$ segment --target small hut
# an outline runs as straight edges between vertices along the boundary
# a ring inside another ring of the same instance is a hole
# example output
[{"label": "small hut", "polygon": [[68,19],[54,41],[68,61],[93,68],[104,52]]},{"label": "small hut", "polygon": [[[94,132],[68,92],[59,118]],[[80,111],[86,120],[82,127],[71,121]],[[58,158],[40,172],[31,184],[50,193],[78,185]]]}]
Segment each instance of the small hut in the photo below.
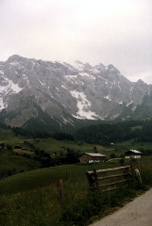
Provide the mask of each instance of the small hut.
[{"label": "small hut", "polygon": [[141,152],[137,150],[130,150],[125,153],[125,158],[132,158],[137,159],[141,158],[142,152]]},{"label": "small hut", "polygon": [[106,157],[106,156],[99,153],[87,153],[83,154],[81,157],[80,155],[79,161],[80,159],[80,163],[90,163],[97,162],[101,162],[105,161]]},{"label": "small hut", "polygon": [[16,149],[22,149],[22,147],[18,145],[17,145],[12,148]]}]

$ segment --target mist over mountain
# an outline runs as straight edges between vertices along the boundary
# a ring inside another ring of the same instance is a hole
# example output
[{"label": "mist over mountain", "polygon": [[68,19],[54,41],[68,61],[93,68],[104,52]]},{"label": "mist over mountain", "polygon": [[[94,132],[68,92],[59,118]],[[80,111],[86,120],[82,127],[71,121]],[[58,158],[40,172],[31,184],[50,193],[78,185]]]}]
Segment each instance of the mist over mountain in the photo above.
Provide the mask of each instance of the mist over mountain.
[{"label": "mist over mountain", "polygon": [[17,55],[13,55],[6,62],[0,62],[0,122],[4,123],[13,127],[20,127],[31,130],[44,130],[48,131],[67,130],[74,130],[78,125],[79,127],[85,123],[95,123],[107,120],[145,119],[152,117],[152,85],[149,85],[140,80],[136,82],[131,82],[120,73],[112,64],[105,66],[101,64],[92,67],[89,63],[84,63],[77,61],[72,65],[64,62],[62,63],[57,61],[53,62],[26,58]]}]

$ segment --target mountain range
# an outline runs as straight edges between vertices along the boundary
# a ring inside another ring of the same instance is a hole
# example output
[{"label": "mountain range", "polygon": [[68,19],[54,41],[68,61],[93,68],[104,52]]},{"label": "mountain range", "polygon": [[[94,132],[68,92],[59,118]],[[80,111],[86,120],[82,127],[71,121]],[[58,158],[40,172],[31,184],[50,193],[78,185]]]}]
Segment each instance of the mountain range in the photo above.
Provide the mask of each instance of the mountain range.
[{"label": "mountain range", "polygon": [[33,130],[57,131],[62,130],[71,131],[86,124],[97,123],[105,121],[136,119],[147,119],[152,117],[152,85],[149,85],[140,80],[136,82],[131,82],[121,74],[119,70],[115,68],[112,64],[105,66],[101,64],[92,67],[89,63],[83,63],[77,60],[73,65],[63,62],[53,61],[46,61],[26,58],[14,54],[5,61],[0,61],[0,122],[13,127],[20,127],[25,129],[35,131]]}]

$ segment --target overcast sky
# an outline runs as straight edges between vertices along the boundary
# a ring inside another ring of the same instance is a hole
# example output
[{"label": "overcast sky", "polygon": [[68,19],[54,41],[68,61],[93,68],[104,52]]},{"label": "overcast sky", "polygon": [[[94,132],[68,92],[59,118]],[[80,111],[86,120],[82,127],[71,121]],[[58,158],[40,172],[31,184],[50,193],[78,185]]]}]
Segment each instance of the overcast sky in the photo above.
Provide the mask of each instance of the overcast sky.
[{"label": "overcast sky", "polygon": [[0,60],[4,61],[10,56],[14,54],[18,54],[26,57],[52,61],[63,61],[72,63],[78,60],[89,63],[93,66],[100,63],[105,65],[112,64],[126,77],[132,81],[136,81],[140,79],[147,83],[152,84],[152,0],[22,0],[0,0]]}]

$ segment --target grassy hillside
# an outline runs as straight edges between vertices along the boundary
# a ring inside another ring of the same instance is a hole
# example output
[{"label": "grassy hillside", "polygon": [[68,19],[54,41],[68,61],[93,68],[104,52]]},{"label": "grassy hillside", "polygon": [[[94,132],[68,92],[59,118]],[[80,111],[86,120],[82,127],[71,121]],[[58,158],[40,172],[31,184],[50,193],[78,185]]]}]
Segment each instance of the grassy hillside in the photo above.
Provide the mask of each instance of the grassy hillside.
[{"label": "grassy hillside", "polygon": [[112,163],[85,164],[79,164],[65,165],[46,168],[33,170],[29,172],[20,173],[4,179],[0,181],[0,194],[9,194],[24,191],[30,190],[32,189],[44,187],[48,185],[53,184],[57,185],[58,182],[61,178],[65,181],[71,181],[72,183],[76,183],[82,181],[85,185],[86,187],[86,178],[85,173],[87,170],[91,170],[95,169],[112,167],[120,165],[119,161]]},{"label": "grassy hillside", "polygon": [[0,149],[0,174],[2,178],[8,176],[9,176],[13,174],[20,173],[20,172],[32,170],[40,167],[40,163],[38,161],[28,158],[26,158],[22,156],[17,155],[11,151],[4,149]]},{"label": "grassy hillside", "polygon": [[[51,138],[40,138],[30,137],[30,135],[24,136],[19,135],[15,135],[11,130],[5,129],[0,129],[0,174],[2,178],[8,176],[15,174],[20,172],[27,171],[43,167],[46,167],[46,163],[42,162],[40,158],[36,153],[41,151],[49,154],[52,158],[57,160],[57,162],[47,164],[48,166],[52,164],[52,165],[65,164],[65,161],[60,161],[59,159],[66,156],[68,149],[76,151],[80,155],[85,152],[98,152],[102,154],[105,154],[107,158],[111,157],[113,153],[117,157],[123,156],[125,152],[129,149],[138,149],[145,152],[145,150],[151,150],[152,142],[138,142],[134,139],[132,139],[114,144],[108,147],[104,147],[101,145],[94,144],[90,144],[80,141],[58,140]],[[19,145],[26,150],[17,150],[11,149],[8,147],[13,147]],[[136,127],[133,129],[137,129]]]},{"label": "grassy hillside", "polygon": [[[105,148],[100,145],[96,145],[84,143],[77,141],[69,141],[65,140],[61,141],[51,138],[32,138],[28,136],[15,135],[11,130],[4,129],[0,129],[0,174],[2,178],[21,172],[35,169],[46,166],[41,160],[43,156],[37,155],[42,152],[42,154],[47,153],[54,159],[56,158],[60,158],[66,155],[68,149],[76,151],[80,155],[85,152],[99,152],[105,154],[108,158],[113,150],[113,148]],[[17,145],[24,149],[22,150],[12,148]],[[62,164],[60,163],[54,163],[57,164]]]},{"label": "grassy hillside", "polygon": [[52,138],[42,138],[37,140],[39,140],[39,142],[36,141],[32,143],[35,145],[35,146],[45,150],[49,153],[51,154],[55,152],[59,153],[59,152],[63,151],[68,148],[76,150],[78,150],[82,153],[87,152],[94,152],[94,148],[96,147],[96,150],[99,152],[103,153],[113,150],[113,148],[106,148],[100,145],[97,145],[89,144],[77,141],[59,141]]},{"label": "grassy hillside", "polygon": [[11,130],[5,129],[0,128],[0,143],[5,143],[6,142],[10,144],[19,143],[20,141],[20,137],[16,136],[15,135]]},{"label": "grassy hillside", "polygon": [[[103,216],[124,203],[142,192],[146,189],[152,186],[152,156],[142,157],[141,162],[133,162],[140,170],[143,181],[143,186],[134,183],[128,188],[122,189],[113,193],[103,194],[96,192],[90,192],[86,175],[86,171],[90,170],[115,167],[120,165],[120,157],[114,160],[101,163],[87,164],[69,164],[65,160],[69,150],[75,154],[76,153],[80,155],[85,152],[98,152],[106,155],[107,159],[112,156],[118,157],[123,156],[126,150],[131,149],[139,149],[146,150],[151,150],[151,141],[146,142],[138,141],[134,135],[133,139],[125,135],[127,139],[120,142],[109,142],[109,146],[105,147],[101,145],[92,143],[89,144],[81,141],[67,140],[56,140],[51,137],[43,138],[38,138],[27,133],[22,136],[14,129],[15,133],[8,129],[0,128],[0,173],[2,178],[0,181],[0,222],[6,226],[41,226],[72,226],[76,225],[81,226],[88,224],[94,216]],[[59,179],[63,179],[64,195],[64,208],[61,206],[59,184]],[[131,127],[132,132],[139,134],[142,127],[137,124]],[[98,132],[94,127],[98,138],[107,138]],[[111,136],[115,135],[119,136],[119,130],[117,134],[110,130]],[[21,149],[14,149],[15,145],[20,145]],[[94,131],[91,136],[94,137]],[[119,128],[121,132],[121,126]],[[63,157],[64,161],[61,161]]]},{"label": "grassy hillside", "polygon": [[27,150],[31,150],[31,148],[25,143],[28,142],[36,147],[40,149],[42,149],[51,154],[52,154],[55,152],[59,153],[67,148],[78,150],[83,153],[84,152],[90,152],[94,150],[94,146],[98,152],[102,152],[109,151],[113,150],[113,148],[106,148],[100,145],[88,144],[84,142],[74,141],[67,141],[65,140],[61,141],[51,138],[39,138],[35,139],[21,136],[20,135],[16,136],[15,135],[11,130],[8,130],[0,129],[0,143],[5,143],[5,147],[7,145],[16,146],[14,145],[19,145],[23,147],[27,148]]},{"label": "grassy hillside", "polygon": [[[91,217],[98,215],[103,216],[115,208],[134,197],[142,191],[136,188],[138,187],[133,187],[124,190],[122,189],[118,192],[105,194],[95,193],[90,193],[87,179],[85,173],[88,169],[89,170],[113,167],[120,165],[119,161],[115,161],[115,163],[110,162],[94,164],[86,164],[66,165],[40,169],[22,173],[0,180],[0,189],[1,193],[0,196],[1,200],[0,211],[0,220],[4,226],[31,226],[35,225],[54,226],[58,226],[87,225]],[[140,169],[143,181],[145,186],[152,186],[152,171],[151,173],[152,164],[151,157],[144,157],[141,162]],[[59,180],[63,178],[64,192],[64,209],[60,204]]]},{"label": "grassy hillside", "polygon": [[125,148],[123,149],[138,149],[136,150],[141,149],[147,149],[152,150],[152,142],[136,142],[136,141],[135,139],[131,139],[126,141],[120,142],[116,144],[117,148],[121,149]]}]

